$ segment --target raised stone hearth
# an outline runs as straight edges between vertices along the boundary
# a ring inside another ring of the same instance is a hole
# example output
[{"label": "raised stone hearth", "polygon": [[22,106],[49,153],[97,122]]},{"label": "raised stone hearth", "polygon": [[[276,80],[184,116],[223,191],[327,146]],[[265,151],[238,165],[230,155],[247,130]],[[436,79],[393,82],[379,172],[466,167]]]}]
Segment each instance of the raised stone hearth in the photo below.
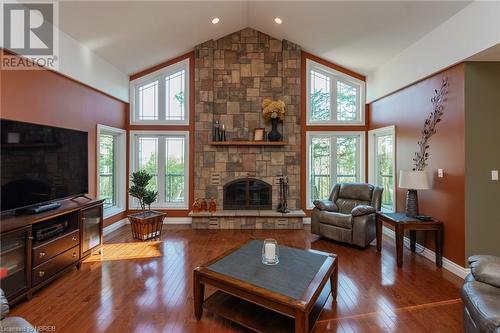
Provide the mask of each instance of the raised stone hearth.
[{"label": "raised stone hearth", "polygon": [[192,219],[192,228],[195,229],[303,229],[303,218],[306,216],[303,210],[295,210],[285,214],[271,210],[222,210],[214,213],[206,212],[190,212],[189,215]]}]

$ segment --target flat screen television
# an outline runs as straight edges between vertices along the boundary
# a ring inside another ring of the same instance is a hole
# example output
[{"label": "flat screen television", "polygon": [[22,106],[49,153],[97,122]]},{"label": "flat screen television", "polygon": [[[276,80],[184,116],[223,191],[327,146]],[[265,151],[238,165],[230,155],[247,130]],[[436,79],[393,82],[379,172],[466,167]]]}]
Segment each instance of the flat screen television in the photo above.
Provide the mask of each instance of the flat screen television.
[{"label": "flat screen television", "polygon": [[88,192],[88,133],[80,131],[36,124],[1,119],[1,151],[0,155],[1,171],[1,212],[20,210],[24,208],[40,205],[62,199],[85,194]]}]

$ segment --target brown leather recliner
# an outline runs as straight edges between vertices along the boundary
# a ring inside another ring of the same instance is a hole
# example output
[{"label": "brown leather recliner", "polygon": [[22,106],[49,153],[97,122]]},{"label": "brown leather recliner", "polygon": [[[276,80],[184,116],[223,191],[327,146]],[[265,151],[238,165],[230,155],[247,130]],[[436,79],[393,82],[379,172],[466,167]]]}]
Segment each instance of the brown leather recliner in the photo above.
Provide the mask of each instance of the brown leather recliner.
[{"label": "brown leather recliner", "polygon": [[329,200],[318,200],[314,201],[315,208],[313,209],[311,217],[311,232],[318,235],[334,240],[363,247],[368,245],[376,238],[376,211],[380,210],[383,189],[370,184],[360,183],[343,183],[334,185]]},{"label": "brown leather recliner", "polygon": [[500,333],[500,257],[484,255],[471,256],[468,260],[472,272],[465,279],[461,292],[462,300],[464,304],[464,326],[466,333]]}]

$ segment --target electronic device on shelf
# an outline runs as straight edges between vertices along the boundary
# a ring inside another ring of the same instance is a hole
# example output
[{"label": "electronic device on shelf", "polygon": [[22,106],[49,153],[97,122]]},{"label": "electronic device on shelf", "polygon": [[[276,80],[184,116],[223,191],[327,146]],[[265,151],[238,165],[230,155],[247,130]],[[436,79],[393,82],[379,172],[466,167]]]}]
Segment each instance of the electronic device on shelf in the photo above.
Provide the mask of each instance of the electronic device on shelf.
[{"label": "electronic device on shelf", "polygon": [[57,202],[52,202],[54,203],[50,203],[36,206],[29,207],[21,210],[19,212],[23,214],[37,214],[54,209],[61,207],[61,203]]},{"label": "electronic device on shelf", "polygon": [[433,221],[433,218],[431,216],[419,215],[415,217],[418,218],[416,219],[423,221]]},{"label": "electronic device on shelf", "polygon": [[43,227],[35,231],[35,241],[40,242],[60,235],[64,233],[65,233],[68,228],[68,221],[66,220],[62,220],[64,221],[59,221]]}]

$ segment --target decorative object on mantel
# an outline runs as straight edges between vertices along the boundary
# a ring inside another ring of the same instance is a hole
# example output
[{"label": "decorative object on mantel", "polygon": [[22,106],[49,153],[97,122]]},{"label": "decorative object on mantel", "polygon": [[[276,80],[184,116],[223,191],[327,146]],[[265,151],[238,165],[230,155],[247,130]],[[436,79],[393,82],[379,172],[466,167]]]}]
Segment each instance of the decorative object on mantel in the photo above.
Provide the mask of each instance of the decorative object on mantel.
[{"label": "decorative object on mantel", "polygon": [[406,199],[406,216],[410,217],[415,218],[419,215],[418,208],[418,201],[417,190],[431,189],[428,179],[427,175],[425,171],[409,170],[401,170],[399,178],[399,187],[402,188],[408,189]]},{"label": "decorative object on mantel", "polygon": [[220,125],[219,121],[217,119],[214,123],[213,128],[213,132],[212,141],[219,141]]},{"label": "decorative object on mantel", "polygon": [[226,141],[226,130],[224,122],[223,124],[222,122],[221,129],[219,137],[219,141],[223,141],[222,142]]},{"label": "decorative object on mantel", "polygon": [[222,123],[222,125],[217,119],[214,123],[213,128],[212,142],[221,142],[226,141],[226,131],[225,124]]},{"label": "decorative object on mantel", "polygon": [[217,205],[215,199],[211,198],[208,206],[208,211],[211,213],[215,213],[217,210]]},{"label": "decorative object on mantel", "polygon": [[263,112],[263,118],[271,120],[272,130],[268,134],[269,141],[281,141],[282,137],[277,128],[278,122],[279,120],[283,120],[285,115],[285,103],[281,100],[274,101],[268,98],[264,99],[262,104]]},{"label": "decorative object on mantel", "polygon": [[194,201],[193,205],[192,210],[194,213],[197,213],[201,211],[201,205],[199,197],[198,199],[197,197]]},{"label": "decorative object on mantel", "polygon": [[289,181],[289,180],[287,176],[279,175],[279,201],[277,209],[278,212],[285,213],[289,213],[288,204],[287,199],[288,201]]},{"label": "decorative object on mantel", "polygon": [[265,129],[263,128],[255,128],[254,131],[253,140],[257,142],[261,142],[265,140]]},{"label": "decorative object on mantel", "polygon": [[205,212],[208,210],[208,205],[206,199],[202,199],[201,202],[201,206],[200,211]]},{"label": "decorative object on mantel", "polygon": [[142,170],[136,172],[132,173],[131,179],[132,185],[129,189],[129,194],[137,199],[141,208],[141,212],[128,215],[129,221],[130,219],[133,237],[140,240],[145,240],[160,237],[164,218],[167,214],[151,210],[151,204],[156,201],[158,195],[158,191],[149,190],[146,188],[153,176],[146,171]]},{"label": "decorative object on mantel", "polygon": [[275,265],[279,263],[279,250],[277,242],[275,239],[265,239],[263,243],[262,250],[262,263],[266,265]]},{"label": "decorative object on mantel", "polygon": [[433,110],[425,121],[423,129],[421,133],[421,138],[418,142],[419,150],[415,153],[415,157],[413,158],[414,164],[414,170],[423,171],[427,165],[427,161],[429,156],[428,150],[430,146],[429,145],[429,140],[436,132],[436,126],[441,120],[444,113],[443,110],[444,109],[443,105],[444,97],[447,91],[448,79],[444,77],[441,86],[439,90],[435,89],[435,95],[431,98],[431,102],[433,106]]}]

